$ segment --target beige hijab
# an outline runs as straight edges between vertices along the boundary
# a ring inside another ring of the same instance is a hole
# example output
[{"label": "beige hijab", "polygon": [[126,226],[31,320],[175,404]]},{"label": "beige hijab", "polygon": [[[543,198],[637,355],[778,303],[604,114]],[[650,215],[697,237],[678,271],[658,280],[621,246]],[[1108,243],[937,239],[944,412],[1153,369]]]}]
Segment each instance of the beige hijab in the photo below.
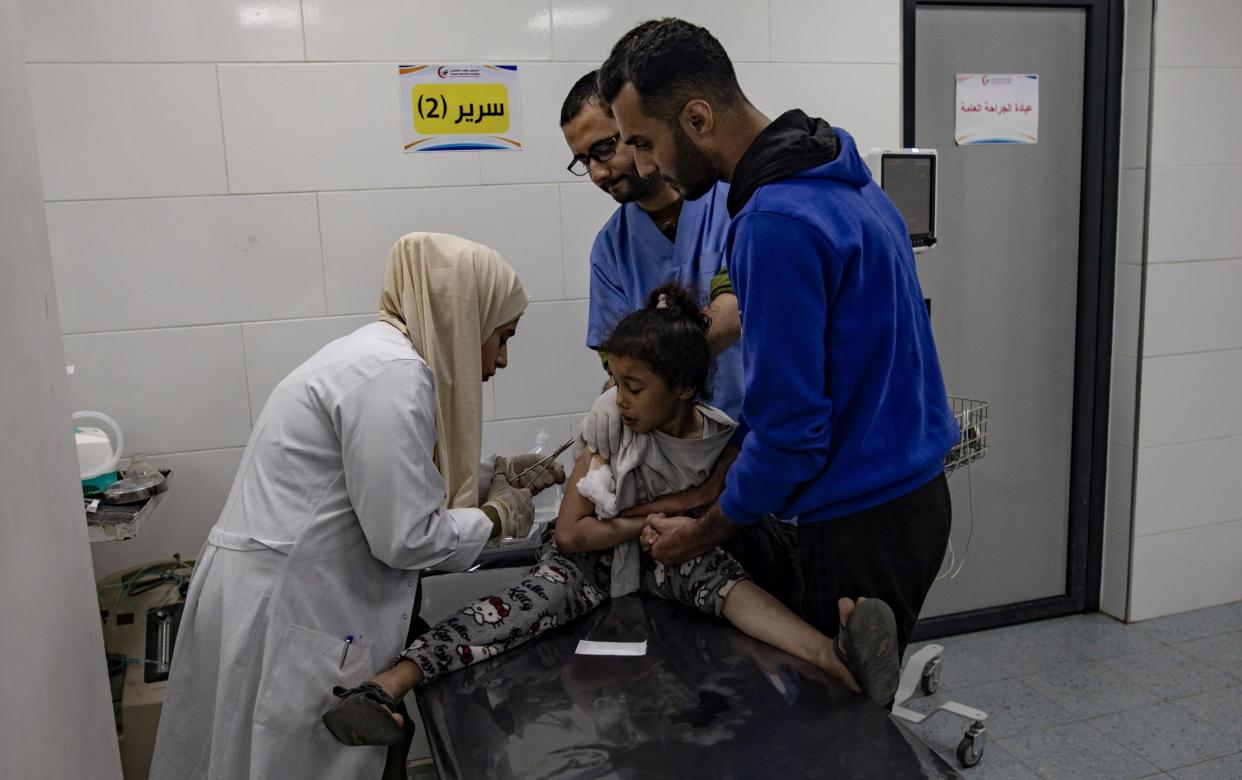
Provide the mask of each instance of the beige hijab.
[{"label": "beige hijab", "polygon": [[433,370],[436,380],[436,443],[434,461],[447,486],[448,507],[478,506],[477,467],[480,459],[482,403],[481,345],[498,327],[519,317],[529,301],[512,267],[497,252],[485,246],[450,234],[411,233],[398,240],[390,252],[379,302],[379,318],[402,331]]}]

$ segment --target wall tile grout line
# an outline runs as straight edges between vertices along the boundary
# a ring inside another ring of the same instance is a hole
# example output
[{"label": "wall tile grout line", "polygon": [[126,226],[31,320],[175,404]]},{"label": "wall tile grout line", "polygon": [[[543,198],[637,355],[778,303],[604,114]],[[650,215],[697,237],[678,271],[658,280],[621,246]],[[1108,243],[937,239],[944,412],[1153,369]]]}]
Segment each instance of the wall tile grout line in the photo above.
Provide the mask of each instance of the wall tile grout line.
[{"label": "wall tile grout line", "polygon": [[[297,316],[285,318],[243,320],[166,325],[146,326],[130,328],[121,328],[93,331],[62,331],[62,338],[96,336],[104,336],[161,331],[238,326],[249,326],[340,319],[370,315],[375,313],[369,309],[365,311],[339,313],[335,312],[323,315],[305,316]],[[552,298],[530,300],[530,306],[541,306],[568,303],[578,303],[590,300],[585,298]]]},{"label": "wall tile grout line", "polygon": [[165,452],[154,452],[145,453],[150,457],[172,457],[177,456],[227,452],[244,451],[245,444],[233,446],[173,451]]},{"label": "wall tile grout line", "polygon": [[1166,260],[1148,260],[1149,264],[1155,266],[1171,266],[1218,262],[1222,263],[1237,262],[1242,262],[1242,257],[1208,257],[1204,258],[1197,258]]},{"label": "wall tile grout line", "polygon": [[1233,353],[1242,352],[1242,346],[1237,347],[1229,347],[1199,350],[1190,350],[1182,352],[1176,352],[1151,355],[1144,355],[1142,360],[1150,360],[1167,359],[1193,355],[1205,355],[1223,353]]},{"label": "wall tile grout line", "polygon": [[[216,59],[208,60],[25,60],[26,66],[146,66],[215,65],[237,66],[338,65],[391,65],[406,64],[414,60],[406,59],[346,59],[326,60],[304,59],[242,60]],[[809,60],[748,60],[738,59],[733,61],[735,65],[839,65],[844,66],[867,65],[899,65],[899,62],[876,60],[827,61]],[[582,65],[588,68],[600,66],[601,60],[579,59],[523,59],[499,56],[492,61],[520,65]],[[481,58],[434,58],[446,64],[467,64]]]},{"label": "wall tile grout line", "polygon": [[1242,523],[1242,515],[1233,519],[1211,522],[1166,530],[1155,531],[1146,533],[1134,533],[1136,539],[1142,538],[1147,539],[1156,537],[1165,536],[1204,529]]},{"label": "wall tile grout line", "polygon": [[313,193],[320,194],[386,192],[397,191],[420,191],[440,189],[487,188],[514,188],[556,186],[575,182],[559,181],[541,181],[478,183],[381,186],[362,188],[313,188],[298,190],[246,191],[193,194],[161,195],[124,196],[95,198],[73,198],[45,200],[45,204],[71,204],[82,203],[210,198],[273,197],[304,195]]},{"label": "wall tile grout line", "polygon": [[219,64],[215,64],[213,68],[215,76],[217,91],[217,106],[220,125],[222,160],[224,166],[226,195],[216,195],[216,197],[226,197],[232,194],[232,184],[229,175],[227,145],[224,115],[224,106],[222,96],[222,90],[220,77]]},{"label": "wall tile grout line", "polygon": [[548,0],[547,6],[548,12],[548,27],[549,25],[548,41],[550,61],[555,62],[559,61],[556,56],[556,48],[555,44],[556,36],[556,27],[554,11],[553,0]]},{"label": "wall tile grout line", "polygon": [[332,319],[341,319],[360,316],[373,312],[362,312],[308,317],[302,316],[278,319],[230,321],[215,323],[200,323],[152,326],[103,330],[99,331],[79,331],[62,333],[62,338],[73,338],[99,336],[106,336],[183,330],[230,327],[235,326],[239,327]]},{"label": "wall tile grout line", "polygon": [[251,430],[254,426],[256,417],[250,390],[249,363],[247,359],[246,349],[245,328],[238,326],[241,351],[242,363],[242,373],[245,384],[244,390],[246,398]]},{"label": "wall tile grout line", "polygon": [[299,19],[302,43],[303,55],[303,61],[309,61],[309,56],[307,40],[307,31],[305,5],[304,0],[299,0]]},{"label": "wall tile grout line", "polygon": [[1193,446],[1198,444],[1212,442],[1224,442],[1236,439],[1242,439],[1242,434],[1230,434],[1226,435],[1191,440],[1184,442],[1180,442],[1152,445],[1143,445],[1135,449],[1141,451],[1147,451],[1167,449],[1177,447]]},{"label": "wall tile grout line", "polygon": [[315,201],[316,223],[318,240],[317,246],[320,257],[321,285],[323,295],[324,311],[326,317],[330,312],[328,296],[328,288],[326,266],[326,259],[324,249],[322,218],[322,210],[320,196],[320,192],[315,192],[314,203]]}]

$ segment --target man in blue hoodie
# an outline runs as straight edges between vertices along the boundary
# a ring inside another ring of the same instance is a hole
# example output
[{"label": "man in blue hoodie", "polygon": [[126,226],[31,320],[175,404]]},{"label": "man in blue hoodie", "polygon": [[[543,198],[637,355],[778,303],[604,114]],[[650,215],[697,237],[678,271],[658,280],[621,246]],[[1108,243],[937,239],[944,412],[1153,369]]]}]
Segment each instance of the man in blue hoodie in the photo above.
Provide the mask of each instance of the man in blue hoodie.
[{"label": "man in blue hoodie", "polygon": [[877,596],[893,607],[902,651],[943,558],[952,514],[942,461],[959,434],[950,410],[905,224],[895,206],[873,181],[848,132],[794,109],[770,121],[742,93],[726,51],[708,31],[677,18],[640,24],[620,41],[600,71],[600,87],[618,122],[623,143],[633,146],[640,176],[663,175],[689,200],[723,181],[730,181],[727,262],[740,307],[745,374],[740,453],[717,504],[700,518],[653,518],[644,540],[657,560],[673,564],[704,552],[767,514],[796,520],[803,581],[802,616],[826,634],[834,636],[847,607],[840,599]]}]

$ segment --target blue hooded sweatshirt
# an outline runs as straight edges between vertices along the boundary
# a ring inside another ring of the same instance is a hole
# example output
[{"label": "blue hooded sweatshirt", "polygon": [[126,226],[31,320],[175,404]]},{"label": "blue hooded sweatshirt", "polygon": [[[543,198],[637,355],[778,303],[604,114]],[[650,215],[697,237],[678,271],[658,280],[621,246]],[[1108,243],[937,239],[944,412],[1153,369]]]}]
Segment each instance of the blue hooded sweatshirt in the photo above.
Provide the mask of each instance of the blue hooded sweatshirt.
[{"label": "blue hooded sweatshirt", "polygon": [[731,278],[740,304],[745,375],[740,454],[728,475],[720,507],[735,524],[751,524],[767,513],[804,523],[828,520],[877,506],[917,489],[943,471],[943,458],[960,435],[948,401],[906,226],[898,210],[871,177],[849,134],[796,110],[782,115],[758,136],[735,169],[729,204],[734,216],[726,243]]}]

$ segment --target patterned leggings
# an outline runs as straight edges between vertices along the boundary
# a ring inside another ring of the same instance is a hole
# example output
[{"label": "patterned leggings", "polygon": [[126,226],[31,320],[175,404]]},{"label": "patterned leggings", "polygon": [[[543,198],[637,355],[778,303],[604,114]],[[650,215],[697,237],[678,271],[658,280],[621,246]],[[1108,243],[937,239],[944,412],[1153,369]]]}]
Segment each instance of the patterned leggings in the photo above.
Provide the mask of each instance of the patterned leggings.
[{"label": "patterned leggings", "polygon": [[[539,564],[529,570],[525,579],[500,593],[474,601],[435,625],[410,645],[402,656],[419,663],[427,683],[444,674],[497,655],[530,640],[555,627],[573,621],[602,604],[610,590],[612,552],[593,552],[571,555],[563,554],[550,541],[543,549]],[[642,552],[639,592],[686,604],[719,617],[726,595],[738,581],[751,579],[730,555],[717,548],[675,567],[666,567]]]}]

